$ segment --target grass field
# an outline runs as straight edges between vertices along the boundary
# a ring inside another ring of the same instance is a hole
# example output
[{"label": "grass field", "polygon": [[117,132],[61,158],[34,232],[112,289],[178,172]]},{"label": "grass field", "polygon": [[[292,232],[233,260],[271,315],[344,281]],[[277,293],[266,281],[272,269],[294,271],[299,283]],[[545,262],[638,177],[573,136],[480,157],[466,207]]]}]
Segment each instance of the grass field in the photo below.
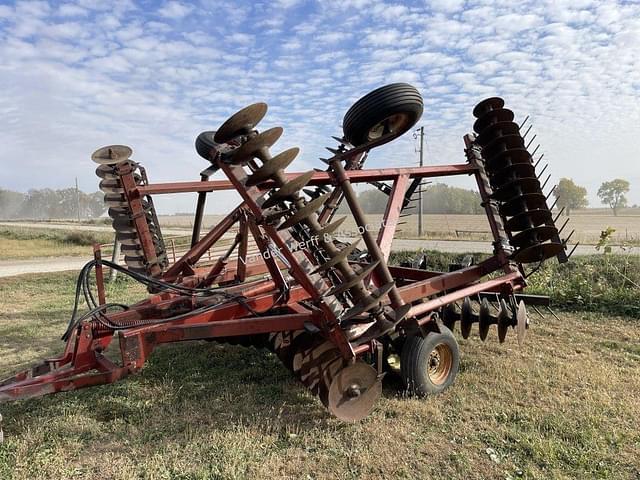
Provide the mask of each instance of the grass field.
[{"label": "grass field", "polygon": [[77,230],[67,231],[59,230],[1,226],[0,231],[0,260],[61,256],[91,255],[93,243],[108,243],[113,241],[113,235],[109,233],[83,231],[80,225]]},{"label": "grass field", "polygon": [[[518,348],[513,334],[500,346],[494,330],[485,344],[475,336],[467,340],[459,339],[462,354],[461,369],[455,384],[441,396],[422,400],[404,397],[393,378],[387,378],[383,397],[370,417],[355,425],[344,424],[330,417],[316,400],[295,382],[271,353],[212,343],[178,344],[160,348],[140,374],[113,385],[15,403],[1,405],[7,442],[0,447],[0,479],[67,479],[344,478],[451,478],[458,479],[577,478],[638,479],[640,472],[640,338],[636,319],[559,311],[561,320],[535,318],[524,348]],[[67,322],[73,299],[74,275],[66,273],[0,279],[0,374],[4,376],[36,359],[62,351],[59,336]],[[138,288],[122,281],[110,286],[109,298],[130,301],[144,293]]]}]

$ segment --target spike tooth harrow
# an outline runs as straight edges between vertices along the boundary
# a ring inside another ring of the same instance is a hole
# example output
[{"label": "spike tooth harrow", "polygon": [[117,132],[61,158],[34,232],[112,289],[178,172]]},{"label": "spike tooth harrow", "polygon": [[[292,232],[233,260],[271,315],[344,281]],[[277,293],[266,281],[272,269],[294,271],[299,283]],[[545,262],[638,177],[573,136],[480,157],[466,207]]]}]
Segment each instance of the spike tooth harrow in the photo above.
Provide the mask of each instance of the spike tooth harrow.
[{"label": "spike tooth harrow", "polygon": [[[83,290],[90,312],[81,316],[74,312],[64,339],[68,342],[62,357],[47,360],[0,383],[0,402],[114,382],[140,369],[157,344],[204,339],[268,348],[338,418],[353,422],[367,415],[380,395],[383,369],[400,372],[409,391],[420,395],[439,391],[455,377],[456,369],[425,364],[419,355],[421,342],[437,337],[457,366],[458,349],[451,332],[459,320],[462,336],[467,339],[475,322],[484,341],[495,324],[501,343],[511,326],[522,343],[528,323],[524,302],[515,295],[525,287],[524,265],[555,257],[566,262],[566,240],[561,240],[523,137],[512,113],[498,97],[485,100],[474,108],[476,134],[465,135],[467,163],[413,168],[362,170],[369,151],[403,134],[416,123],[422,112],[422,100],[415,88],[401,83],[378,88],[357,102],[345,116],[345,134],[326,162],[328,170],[291,174],[284,172],[300,151],[294,147],[273,156],[270,151],[284,131],[279,126],[260,132],[257,127],[268,111],[265,103],[252,104],[228,119],[217,131],[203,132],[196,141],[196,151],[212,164],[197,182],[151,184],[128,147],[116,145],[97,150],[92,157],[118,241],[122,244],[126,268],[96,258],[81,271],[77,295]],[[476,265],[470,262],[449,272],[426,271],[420,262],[413,268],[386,265],[394,233],[403,209],[424,178],[447,175],[474,175],[493,237],[494,256]],[[155,194],[197,192],[199,197],[192,247],[170,265],[152,198]],[[87,281],[93,269],[100,278],[103,264],[116,269],[147,285],[151,295],[135,305],[98,304]],[[370,182],[390,196],[383,222],[375,239],[351,184]],[[243,202],[206,234],[200,237],[201,222],[207,193],[235,188]],[[332,220],[342,199],[347,202],[361,238],[345,245],[333,237],[347,217]],[[208,262],[203,259],[236,225],[238,229],[229,245]],[[108,359],[104,353],[117,340],[122,358],[119,364]],[[208,180],[217,169],[225,173],[227,180]],[[481,278],[501,269],[503,274],[488,281]],[[253,262],[248,252],[255,247],[260,253]],[[363,243],[367,251],[356,251]]]}]

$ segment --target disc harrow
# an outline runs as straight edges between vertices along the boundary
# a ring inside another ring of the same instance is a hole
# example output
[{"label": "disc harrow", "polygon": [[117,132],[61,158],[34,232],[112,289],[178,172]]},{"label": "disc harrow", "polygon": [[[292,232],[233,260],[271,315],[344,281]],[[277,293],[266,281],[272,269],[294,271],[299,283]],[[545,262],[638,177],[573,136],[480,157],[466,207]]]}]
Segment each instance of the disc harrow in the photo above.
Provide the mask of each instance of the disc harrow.
[{"label": "disc harrow", "polygon": [[[284,130],[280,127],[258,129],[269,110],[265,103],[253,103],[234,114],[216,130],[203,131],[195,141],[196,151],[209,163],[197,182],[149,183],[144,167],[131,159],[132,149],[121,145],[104,146],[92,155],[109,215],[124,257],[124,265],[102,260],[99,250],[79,274],[76,305],[63,338],[67,345],[61,357],[49,359],[0,383],[0,402],[114,382],[140,370],[158,345],[182,341],[207,340],[268,349],[334,416],[345,421],[359,421],[370,413],[381,394],[384,374],[399,375],[407,392],[417,395],[437,394],[452,384],[459,366],[458,344],[453,332],[457,323],[462,337],[468,338],[477,323],[480,340],[488,340],[494,325],[499,343],[505,342],[509,329],[514,329],[521,344],[529,324],[525,303],[548,306],[548,299],[523,294],[527,274],[524,267],[556,257],[560,262],[568,261],[567,240],[561,238],[539,178],[546,167],[539,172],[513,113],[499,97],[485,100],[473,109],[475,133],[464,135],[466,163],[420,167],[364,169],[370,151],[410,131],[424,110],[421,94],[409,84],[390,84],[365,95],[347,111],[337,146],[326,148],[332,156],[322,159],[327,169],[289,173],[301,151],[295,147],[271,154]],[[397,224],[426,178],[471,174],[476,181],[493,238],[494,255],[477,264],[466,258],[442,272],[429,271],[427,255],[400,267],[387,264]],[[198,196],[191,246],[188,251],[170,263],[152,199],[159,194],[196,192]],[[112,268],[146,286],[150,297],[132,305],[106,302],[102,268]],[[207,196],[221,190],[235,190],[243,201],[203,236],[201,231]],[[353,185],[367,182],[389,196],[383,222],[371,225],[359,202]],[[115,363],[105,352],[118,347],[121,360]],[[346,203],[348,215],[335,217],[341,203]],[[348,217],[355,226],[348,236],[343,230]],[[81,315],[79,301],[83,296],[89,310]],[[216,171],[223,173],[225,180],[209,180]],[[95,274],[97,295],[92,292],[90,276]]]},{"label": "disc harrow", "polygon": [[[133,272],[151,275],[159,273],[167,266],[168,262],[163,239],[154,206],[150,197],[140,201],[140,207],[134,212],[136,205],[131,205],[126,195],[122,177],[124,175],[137,186],[145,184],[145,174],[140,165],[130,160],[132,149],[118,144],[97,149],[92,155],[92,160],[100,165],[96,168],[96,174],[100,179],[99,188],[104,194],[104,201],[108,209],[108,214],[112,219],[112,225],[116,233],[116,241],[120,242],[125,264]],[[136,220],[137,216],[143,216],[145,225],[153,246],[153,255],[147,256],[142,246],[142,237],[147,232],[140,232]]]}]

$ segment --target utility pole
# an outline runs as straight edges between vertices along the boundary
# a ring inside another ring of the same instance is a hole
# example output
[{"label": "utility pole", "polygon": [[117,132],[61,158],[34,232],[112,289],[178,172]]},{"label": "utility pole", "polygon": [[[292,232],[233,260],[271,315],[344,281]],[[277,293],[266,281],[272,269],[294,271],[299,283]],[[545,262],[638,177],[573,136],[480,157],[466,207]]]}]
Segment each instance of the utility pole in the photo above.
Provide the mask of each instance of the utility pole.
[{"label": "utility pole", "polygon": [[76,176],[75,179],[76,199],[77,215],[78,223],[80,223],[80,200],[79,195],[78,180]]},{"label": "utility pole", "polygon": [[[419,186],[418,205],[418,237],[421,238],[423,234],[423,209],[422,186],[422,181]],[[420,126],[420,132],[419,166],[423,168],[424,133],[424,126]]]}]

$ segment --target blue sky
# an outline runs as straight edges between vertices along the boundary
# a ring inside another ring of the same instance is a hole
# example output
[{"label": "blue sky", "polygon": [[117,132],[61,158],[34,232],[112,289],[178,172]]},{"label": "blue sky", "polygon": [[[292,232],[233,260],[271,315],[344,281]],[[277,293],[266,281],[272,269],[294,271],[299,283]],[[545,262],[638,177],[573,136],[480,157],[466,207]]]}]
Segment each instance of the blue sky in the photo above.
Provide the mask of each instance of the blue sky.
[{"label": "blue sky", "polygon": [[[0,2],[0,187],[24,191],[33,186],[58,188],[71,185],[76,175],[85,191],[98,187],[89,155],[104,144],[124,143],[134,147],[134,158],[146,166],[152,181],[193,180],[206,165],[194,152],[193,142],[199,131],[216,128],[229,114],[254,101],[266,101],[271,107],[261,127],[282,125],[286,131],[274,151],[298,145],[303,151],[292,167],[297,170],[323,166],[317,159],[331,142],[329,136],[339,134],[342,116],[357,98],[386,82],[405,81],[416,85],[425,99],[425,113],[421,121],[427,133],[427,163],[464,162],[462,136],[473,127],[472,107],[486,96],[501,95],[520,121],[529,114],[554,180],[567,175],[588,188],[592,206],[599,206],[595,193],[602,181],[622,176],[632,182],[631,203],[640,203],[640,6],[638,2],[590,1],[518,1],[454,0],[396,3],[374,0],[284,0],[269,2],[152,2],[79,0],[68,2]],[[368,167],[410,165],[418,161],[413,138],[408,135],[372,153]],[[192,194],[159,201],[162,211],[189,210],[193,204]],[[223,193],[209,205],[212,212],[227,211],[232,196]]]}]

